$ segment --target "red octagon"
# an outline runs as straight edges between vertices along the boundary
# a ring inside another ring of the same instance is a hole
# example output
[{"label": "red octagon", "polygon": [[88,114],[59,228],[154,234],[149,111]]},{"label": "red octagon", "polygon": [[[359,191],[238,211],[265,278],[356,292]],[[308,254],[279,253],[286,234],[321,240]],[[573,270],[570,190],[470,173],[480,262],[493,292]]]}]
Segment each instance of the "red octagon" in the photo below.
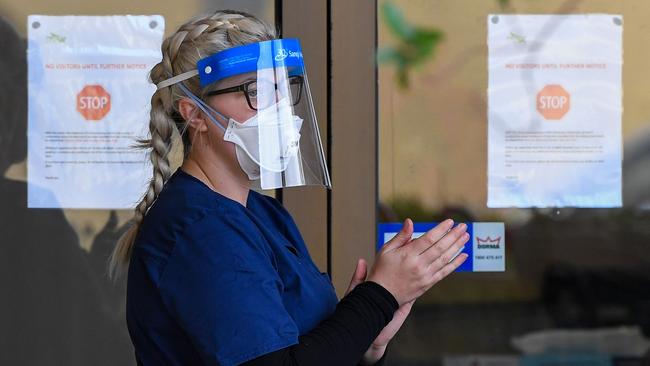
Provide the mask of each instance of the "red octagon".
[{"label": "red octagon", "polygon": [[77,111],[87,120],[97,121],[103,119],[110,110],[111,102],[110,94],[100,85],[87,85],[77,94]]},{"label": "red octagon", "polygon": [[536,101],[538,111],[546,120],[559,120],[570,110],[570,94],[560,85],[554,84],[552,85],[546,85],[537,95]]}]

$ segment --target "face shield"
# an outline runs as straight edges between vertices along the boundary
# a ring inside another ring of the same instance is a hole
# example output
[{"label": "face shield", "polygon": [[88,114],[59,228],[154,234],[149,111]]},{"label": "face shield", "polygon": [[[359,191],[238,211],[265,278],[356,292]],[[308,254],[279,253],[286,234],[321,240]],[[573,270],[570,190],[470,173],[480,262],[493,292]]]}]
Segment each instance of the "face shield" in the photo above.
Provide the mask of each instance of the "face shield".
[{"label": "face shield", "polygon": [[295,39],[277,39],[231,48],[197,61],[197,69],[168,79],[158,84],[159,89],[182,81],[198,74],[201,87],[206,87],[228,78],[238,80],[238,84],[209,91],[206,96],[212,96],[229,93],[243,93],[242,106],[253,116],[242,122],[215,110],[193,94],[180,82],[179,87],[224,131],[224,140],[235,143],[237,160],[254,187],[269,189],[308,185],[322,185],[330,189],[331,184],[326,164],[299,41]]}]

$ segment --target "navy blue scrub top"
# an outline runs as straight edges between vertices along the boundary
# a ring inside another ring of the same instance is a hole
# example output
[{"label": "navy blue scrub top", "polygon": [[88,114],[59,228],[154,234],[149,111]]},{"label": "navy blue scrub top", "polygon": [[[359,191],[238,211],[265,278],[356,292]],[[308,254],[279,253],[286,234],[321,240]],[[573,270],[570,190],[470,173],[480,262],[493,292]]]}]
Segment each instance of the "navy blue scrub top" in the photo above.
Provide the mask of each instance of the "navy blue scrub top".
[{"label": "navy blue scrub top", "polygon": [[237,365],[260,356],[298,343],[298,336],[308,332],[333,312],[338,300],[328,274],[320,272],[311,259],[300,233],[289,213],[274,199],[250,190],[246,207],[212,190],[196,178],[178,169],[172,176],[145,217],[136,239],[128,271],[126,318],[138,365]]}]

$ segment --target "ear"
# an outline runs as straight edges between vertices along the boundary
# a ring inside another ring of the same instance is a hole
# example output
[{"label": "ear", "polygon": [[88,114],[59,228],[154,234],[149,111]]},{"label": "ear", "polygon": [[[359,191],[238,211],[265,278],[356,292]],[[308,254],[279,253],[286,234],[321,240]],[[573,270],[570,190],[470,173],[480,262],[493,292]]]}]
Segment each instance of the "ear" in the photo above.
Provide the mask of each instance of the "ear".
[{"label": "ear", "polygon": [[179,112],[185,121],[189,124],[192,129],[199,132],[205,132],[208,130],[204,116],[192,100],[186,97],[182,98],[178,101],[178,106]]}]

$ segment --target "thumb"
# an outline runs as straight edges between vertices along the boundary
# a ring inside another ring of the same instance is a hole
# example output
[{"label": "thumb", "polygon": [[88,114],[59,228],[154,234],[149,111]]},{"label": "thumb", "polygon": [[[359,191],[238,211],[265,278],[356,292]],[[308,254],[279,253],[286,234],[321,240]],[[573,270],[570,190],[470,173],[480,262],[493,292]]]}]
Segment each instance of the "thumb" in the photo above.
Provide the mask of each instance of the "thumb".
[{"label": "thumb", "polygon": [[345,293],[346,296],[350,292],[359,284],[366,280],[367,272],[367,264],[363,258],[358,258],[357,266],[351,280],[348,288]]},{"label": "thumb", "polygon": [[407,218],[404,222],[401,229],[399,233],[388,242],[382,249],[382,251],[391,251],[396,249],[402,246],[410,241],[412,237],[413,233],[413,223],[411,219]]}]

